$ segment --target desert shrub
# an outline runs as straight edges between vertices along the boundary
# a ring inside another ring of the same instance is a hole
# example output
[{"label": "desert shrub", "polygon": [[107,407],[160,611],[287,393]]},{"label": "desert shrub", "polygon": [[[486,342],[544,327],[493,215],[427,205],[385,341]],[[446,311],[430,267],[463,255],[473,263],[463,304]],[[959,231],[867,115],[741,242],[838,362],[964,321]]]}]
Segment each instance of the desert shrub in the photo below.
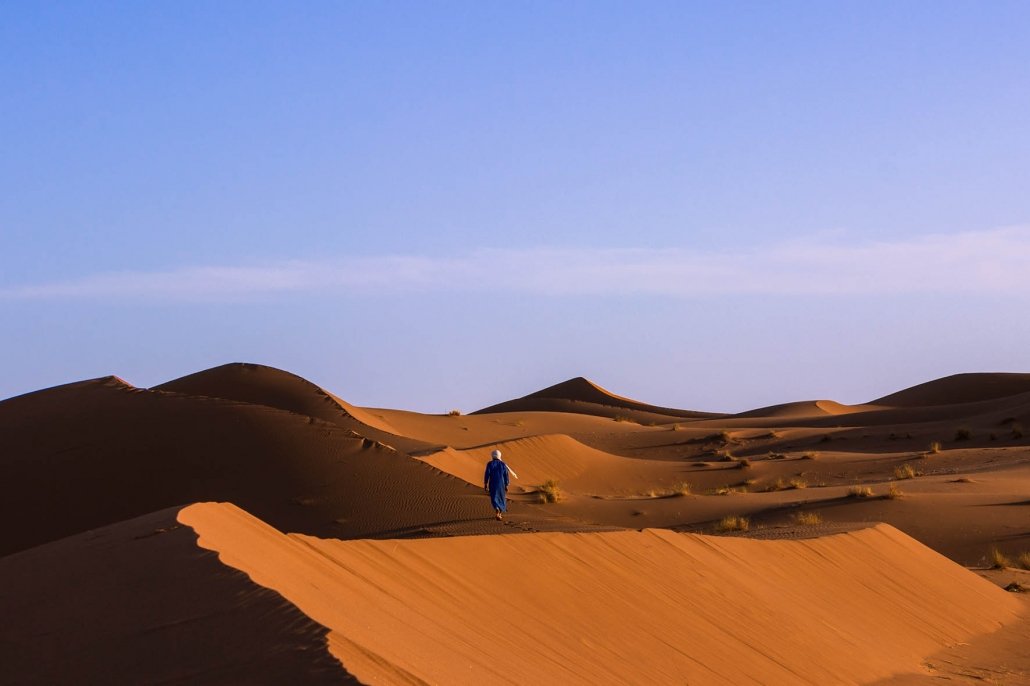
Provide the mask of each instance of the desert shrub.
[{"label": "desert shrub", "polygon": [[462,412],[458,409],[453,409],[448,412],[448,416],[461,416]]},{"label": "desert shrub", "polygon": [[1011,560],[1006,556],[996,547],[992,547],[988,555],[988,560],[992,569],[1002,569],[1013,566]]},{"label": "desert shrub", "polygon": [[817,459],[819,454],[816,452],[807,452],[801,455],[800,459],[805,460],[813,460]]},{"label": "desert shrub", "polygon": [[628,416],[622,415],[617,415],[613,417],[614,422],[625,423],[633,423],[638,424],[640,423]]},{"label": "desert shrub", "polygon": [[770,483],[766,488],[766,492],[771,492],[783,490],[787,489],[787,485],[782,478],[778,478],[775,482]]},{"label": "desert shrub", "polygon": [[718,524],[718,530],[723,532],[736,531],[748,531],[750,523],[748,518],[743,516],[726,516]]},{"label": "desert shrub", "polygon": [[686,496],[691,495],[692,491],[692,485],[688,482],[684,481],[673,486],[672,493],[675,496]]},{"label": "desert shrub", "polygon": [[558,482],[552,479],[539,486],[538,488],[542,501],[546,503],[556,503],[564,500],[565,495]]},{"label": "desert shrub", "polygon": [[768,459],[773,460],[781,460],[787,458],[786,454],[777,452],[769,452]]},{"label": "desert shrub", "polygon": [[1030,570],[1030,552],[1024,551],[1018,555],[1016,560],[1018,565],[1025,570]]},{"label": "desert shrub", "polygon": [[901,480],[914,478],[920,474],[908,463],[894,467],[894,474],[895,478]]},{"label": "desert shrub", "polygon": [[752,465],[748,458],[744,457],[737,460],[736,467],[737,469],[741,469],[748,468]]},{"label": "desert shrub", "polygon": [[961,427],[956,430],[954,437],[954,441],[966,441],[972,439],[972,431],[967,427]]},{"label": "desert shrub", "polygon": [[1023,436],[1023,429],[1020,423],[1013,423],[1011,427],[1011,437],[1014,439],[1021,439]]},{"label": "desert shrub", "polygon": [[871,488],[867,486],[855,485],[848,489],[848,496],[856,498],[871,498],[874,494]]},{"label": "desert shrub", "polygon": [[936,454],[940,453],[941,449],[941,443],[938,441],[932,441],[929,446],[928,452],[931,454]]},{"label": "desert shrub", "polygon": [[804,512],[799,512],[792,515],[796,524],[809,526],[821,524],[823,520],[818,513]]},{"label": "desert shrub", "polygon": [[790,479],[789,484],[791,488],[796,489],[805,489],[808,485],[807,481],[797,477]]}]

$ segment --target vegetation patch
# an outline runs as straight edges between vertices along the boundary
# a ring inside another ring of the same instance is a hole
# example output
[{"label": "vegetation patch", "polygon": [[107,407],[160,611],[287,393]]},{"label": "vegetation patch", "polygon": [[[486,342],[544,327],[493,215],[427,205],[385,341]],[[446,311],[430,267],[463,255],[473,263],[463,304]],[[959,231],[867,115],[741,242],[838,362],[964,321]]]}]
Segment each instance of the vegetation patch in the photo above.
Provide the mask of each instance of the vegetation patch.
[{"label": "vegetation patch", "polygon": [[912,466],[913,465],[907,463],[894,467],[894,477],[899,480],[910,479],[920,475]]},{"label": "vegetation patch", "polygon": [[547,503],[555,503],[560,502],[565,499],[565,494],[559,485],[558,481],[552,479],[539,486],[538,489],[542,502]]},{"label": "vegetation patch", "polygon": [[992,547],[988,555],[988,561],[992,569],[1004,569],[1012,566],[1012,561],[996,547]]},{"label": "vegetation patch", "polygon": [[869,486],[854,485],[849,488],[848,493],[848,497],[859,498],[871,498],[875,495],[873,491]]},{"label": "vegetation patch", "polygon": [[794,522],[799,525],[810,526],[817,525],[822,523],[822,518],[818,513],[810,512],[798,512],[793,515]]},{"label": "vegetation patch", "polygon": [[750,523],[749,518],[742,516],[725,516],[719,523],[717,527],[718,531],[723,532],[730,532],[737,531],[744,532],[749,530]]}]

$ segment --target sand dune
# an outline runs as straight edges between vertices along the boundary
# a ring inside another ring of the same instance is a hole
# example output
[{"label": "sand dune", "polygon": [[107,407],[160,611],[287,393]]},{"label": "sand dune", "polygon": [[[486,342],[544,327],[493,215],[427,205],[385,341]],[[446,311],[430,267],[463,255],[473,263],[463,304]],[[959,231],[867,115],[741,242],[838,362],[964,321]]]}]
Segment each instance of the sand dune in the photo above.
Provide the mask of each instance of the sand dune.
[{"label": "sand dune", "polygon": [[[364,682],[669,683],[859,683],[913,670],[932,652],[959,661],[952,643],[969,639],[977,674],[1016,674],[1003,660],[1005,647],[1030,634],[1030,619],[999,635],[983,633],[1013,613],[1011,601],[880,521],[963,564],[983,565],[992,546],[1015,560],[1029,549],[1030,391],[1021,391],[1023,375],[959,375],[887,396],[892,405],[845,406],[827,400],[788,403],[728,417],[671,410],[621,398],[579,378],[506,405],[510,411],[450,415],[355,407],[300,377],[260,365],[234,363],[144,390],[111,375],[0,401],[0,664],[16,683],[103,683],[105,664],[138,681],[336,683],[350,678],[333,655]],[[519,474],[505,521],[495,521],[479,480],[489,452],[497,446]],[[174,521],[180,506],[209,499],[236,505],[191,507],[184,514],[222,556],[286,599],[213,562]],[[750,537],[793,540],[754,541],[675,534],[714,532],[726,515],[750,516]],[[560,503],[542,504],[533,490],[554,478],[567,494]],[[498,606],[496,588],[503,588],[501,619],[487,623]],[[798,513],[818,516],[823,523],[802,523]]]},{"label": "sand dune", "polygon": [[236,502],[280,528],[328,536],[366,536],[425,526],[434,522],[461,520],[473,523],[489,512],[482,501],[482,491],[336,425],[263,405],[135,389],[111,377],[49,389],[0,403],[0,435],[4,438],[0,460],[0,483],[5,487],[0,502],[0,555],[156,510],[201,499],[224,499]]},{"label": "sand dune", "polygon": [[582,377],[577,377],[517,399],[504,402],[479,410],[475,414],[485,414],[501,412],[516,412],[539,411],[579,413],[609,417],[622,416],[638,421],[667,422],[679,419],[692,419],[721,416],[719,414],[659,407],[617,395]]},{"label": "sand dune", "polygon": [[1001,590],[886,525],[832,537],[800,541],[759,541],[702,537],[657,530],[595,534],[547,534],[393,542],[321,540],[305,536],[285,536],[230,504],[201,504],[182,510],[178,519],[198,532],[201,546],[217,551],[222,561],[281,594],[312,619],[330,628],[329,647],[350,673],[366,683],[669,683],[860,684],[901,672],[920,672],[922,658],[938,649],[1017,621],[1023,606]]},{"label": "sand dune", "polygon": [[268,406],[322,419],[331,422],[338,422],[341,416],[350,418],[375,429],[393,434],[399,433],[388,422],[352,405],[305,379],[291,373],[271,367],[248,363],[231,363],[176,379],[154,387],[155,390],[240,401]]},{"label": "sand dune", "polygon": [[875,405],[846,405],[830,400],[818,400],[787,403],[756,409],[733,415],[734,418],[756,418],[760,417],[781,418],[795,418],[831,416],[876,410],[881,408]]},{"label": "sand dune", "polygon": [[175,521],[180,507],[157,512],[0,558],[0,683],[25,685],[202,683],[240,684],[357,684],[327,650],[327,629],[310,619],[275,591],[257,585],[244,574],[220,563],[215,554],[198,547],[196,533]]},{"label": "sand dune", "polygon": [[578,492],[605,494],[668,487],[672,486],[682,471],[681,466],[664,461],[624,458],[589,447],[566,435],[558,434],[528,437],[486,445],[468,450],[446,449],[417,457],[423,461],[477,486],[482,486],[485,466],[493,449],[500,449],[510,467],[519,475],[510,483],[514,488],[531,490],[548,480],[558,480],[563,488]]},{"label": "sand dune", "polygon": [[1030,392],[1030,374],[1022,373],[964,373],[941,378],[908,388],[872,401],[871,404],[900,407],[948,405],[988,400]]}]

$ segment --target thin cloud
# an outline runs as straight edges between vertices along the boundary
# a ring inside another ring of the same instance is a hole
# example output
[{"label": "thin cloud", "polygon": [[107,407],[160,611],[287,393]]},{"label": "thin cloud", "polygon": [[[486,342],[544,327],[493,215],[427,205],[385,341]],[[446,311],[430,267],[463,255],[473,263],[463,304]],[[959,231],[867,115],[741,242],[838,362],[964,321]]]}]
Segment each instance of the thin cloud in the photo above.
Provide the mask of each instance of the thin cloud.
[{"label": "thin cloud", "polygon": [[251,266],[199,266],[148,272],[132,271],[98,274],[78,279],[0,289],[0,297],[7,300],[60,299],[127,299],[193,301],[254,299],[277,294],[395,294],[433,292],[500,292],[563,296],[641,295],[687,297],[735,294],[792,295],[916,294],[1030,294],[1030,227],[1013,227],[986,231],[931,235],[902,241],[884,241],[855,245],[827,243],[795,243],[736,251],[700,251],[685,249],[567,249],[479,250],[451,258],[416,256],[374,256],[311,261],[294,260]]}]

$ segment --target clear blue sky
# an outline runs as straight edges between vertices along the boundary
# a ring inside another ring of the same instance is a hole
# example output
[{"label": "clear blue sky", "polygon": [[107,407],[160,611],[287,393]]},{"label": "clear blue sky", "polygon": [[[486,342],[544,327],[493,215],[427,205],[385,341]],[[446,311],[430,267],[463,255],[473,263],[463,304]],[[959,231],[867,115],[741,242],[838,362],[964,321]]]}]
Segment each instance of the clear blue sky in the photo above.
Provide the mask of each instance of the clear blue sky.
[{"label": "clear blue sky", "polygon": [[579,374],[645,401],[698,409],[735,410],[820,396],[854,403],[955,371],[1030,371],[1030,40],[1030,4],[1023,2],[475,2],[394,3],[4,3],[0,9],[0,397],[112,372],[142,387],[231,360],[255,361],[295,371],[357,403],[433,411],[472,410]]}]

